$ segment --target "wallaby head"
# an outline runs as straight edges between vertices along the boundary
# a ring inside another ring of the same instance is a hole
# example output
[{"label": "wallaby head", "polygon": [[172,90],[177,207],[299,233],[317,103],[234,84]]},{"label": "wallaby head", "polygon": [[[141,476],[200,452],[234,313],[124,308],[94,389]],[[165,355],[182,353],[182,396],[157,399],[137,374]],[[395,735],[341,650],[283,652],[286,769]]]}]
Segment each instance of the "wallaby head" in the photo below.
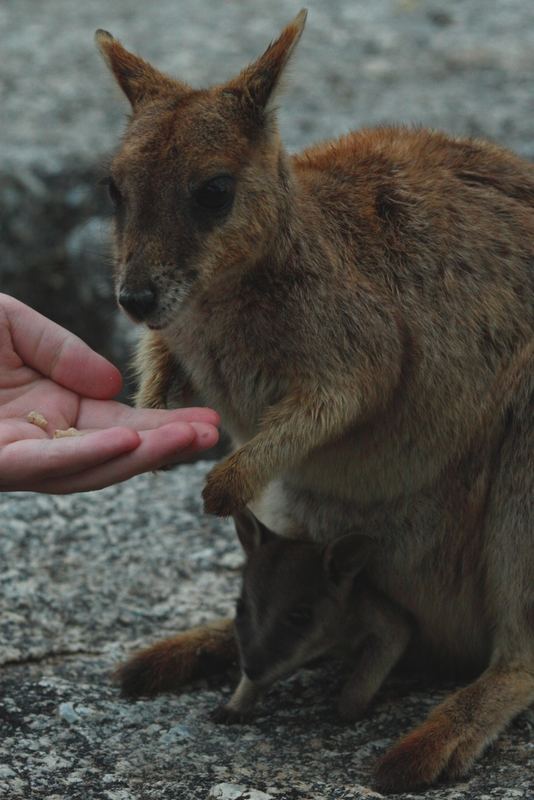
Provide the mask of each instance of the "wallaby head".
[{"label": "wallaby head", "polygon": [[146,322],[153,330],[167,327],[182,303],[217,271],[242,266],[261,258],[273,247],[274,231],[285,226],[288,214],[289,174],[277,131],[273,100],[285,68],[303,30],[307,13],[303,10],[259,58],[228,83],[199,91],[163,74],[125,48],[105,30],[96,32],[96,41],[106,61],[133,108],[121,148],[112,162],[108,184],[111,199],[115,207],[116,286],[119,302],[134,320]]},{"label": "wallaby head", "polygon": [[243,673],[253,682],[265,685],[324,654],[336,644],[351,615],[357,614],[354,593],[355,578],[364,568],[373,548],[373,541],[366,536],[351,534],[341,537],[323,548],[306,540],[295,540],[277,535],[260,522],[249,510],[234,515],[236,530],[246,555],[241,594],[237,602],[235,623]]}]

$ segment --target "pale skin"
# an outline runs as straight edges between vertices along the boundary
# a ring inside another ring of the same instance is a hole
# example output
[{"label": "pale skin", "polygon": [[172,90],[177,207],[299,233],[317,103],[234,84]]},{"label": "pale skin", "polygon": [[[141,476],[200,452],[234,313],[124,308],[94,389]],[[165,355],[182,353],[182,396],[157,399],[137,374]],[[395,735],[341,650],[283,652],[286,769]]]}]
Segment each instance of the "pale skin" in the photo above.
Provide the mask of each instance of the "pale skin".
[{"label": "pale skin", "polygon": [[[123,481],[139,473],[187,459],[217,442],[219,417],[215,411],[205,408],[168,410],[136,409],[113,400],[121,389],[122,379],[119,370],[75,336],[10,296],[0,294],[0,491],[31,491],[58,494],[94,490]],[[45,429],[28,421],[28,413],[37,411],[47,422]],[[54,431],[76,428],[80,435],[52,438]]]}]

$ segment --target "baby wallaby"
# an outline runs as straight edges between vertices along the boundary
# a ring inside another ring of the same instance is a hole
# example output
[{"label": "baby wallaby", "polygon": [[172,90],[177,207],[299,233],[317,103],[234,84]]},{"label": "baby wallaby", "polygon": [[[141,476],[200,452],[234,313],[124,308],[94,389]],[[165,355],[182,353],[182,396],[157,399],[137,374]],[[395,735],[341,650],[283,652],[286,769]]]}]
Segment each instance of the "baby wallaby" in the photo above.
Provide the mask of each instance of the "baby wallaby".
[{"label": "baby wallaby", "polygon": [[339,714],[346,719],[358,719],[366,710],[378,690],[407,647],[411,633],[411,624],[406,613],[370,585],[363,572],[375,546],[371,538],[356,534],[343,536],[322,547],[312,542],[281,537],[262,524],[250,511],[245,510],[234,515],[237,533],[246,555],[241,593],[236,608],[235,628],[240,657],[241,679],[229,702],[217,709],[213,716],[216,721],[239,722],[247,718],[255,704],[273,682],[329,652],[351,662],[351,674],[342,689],[338,704]]}]

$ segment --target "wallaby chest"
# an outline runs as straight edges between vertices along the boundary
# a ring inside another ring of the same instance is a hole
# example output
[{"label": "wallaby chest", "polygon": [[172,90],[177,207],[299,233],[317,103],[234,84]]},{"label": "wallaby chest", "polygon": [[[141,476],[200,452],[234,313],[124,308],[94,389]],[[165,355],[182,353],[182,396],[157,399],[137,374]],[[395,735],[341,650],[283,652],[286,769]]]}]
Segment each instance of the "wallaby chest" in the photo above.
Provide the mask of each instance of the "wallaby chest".
[{"label": "wallaby chest", "polygon": [[185,309],[169,340],[169,345],[189,375],[193,385],[202,395],[208,403],[219,410],[224,425],[236,442],[245,441],[254,435],[267,408],[279,400],[287,390],[290,377],[283,355],[273,336],[273,330],[281,331],[284,316],[267,304],[257,304],[252,315],[249,309],[250,297],[245,291],[240,298],[240,285],[226,286],[218,297],[211,296],[200,298]]}]

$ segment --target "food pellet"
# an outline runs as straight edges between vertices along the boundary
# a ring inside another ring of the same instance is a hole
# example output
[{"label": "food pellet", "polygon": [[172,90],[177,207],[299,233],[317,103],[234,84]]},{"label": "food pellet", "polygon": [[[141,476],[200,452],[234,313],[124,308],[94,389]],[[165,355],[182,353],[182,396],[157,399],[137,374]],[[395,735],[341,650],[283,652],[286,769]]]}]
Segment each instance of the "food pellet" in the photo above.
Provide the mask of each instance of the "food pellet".
[{"label": "food pellet", "polygon": [[40,412],[34,411],[30,411],[27,416],[27,421],[39,427],[45,431],[48,425],[48,422],[44,416]]},{"label": "food pellet", "polygon": [[53,434],[53,438],[60,438],[72,436],[78,436],[82,434],[77,428],[71,427],[67,429],[56,429]]}]

